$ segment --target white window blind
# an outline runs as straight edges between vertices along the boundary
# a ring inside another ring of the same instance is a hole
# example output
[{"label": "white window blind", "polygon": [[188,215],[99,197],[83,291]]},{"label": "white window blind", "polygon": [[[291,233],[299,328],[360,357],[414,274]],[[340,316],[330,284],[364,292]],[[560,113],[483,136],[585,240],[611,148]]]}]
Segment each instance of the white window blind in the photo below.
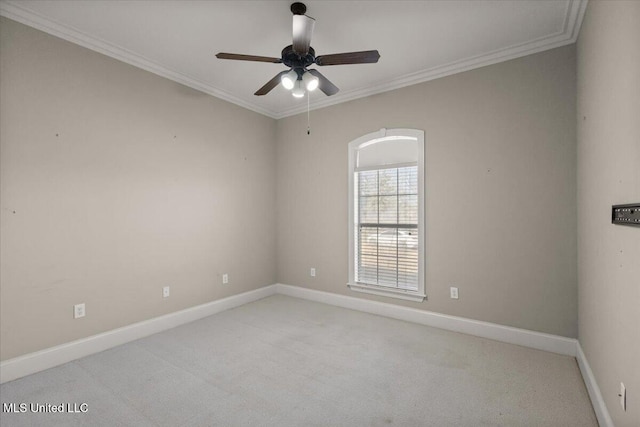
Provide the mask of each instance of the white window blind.
[{"label": "white window blind", "polygon": [[355,191],[354,207],[357,209],[355,233],[356,249],[356,263],[355,279],[357,283],[407,290],[418,290],[419,281],[418,220],[418,165],[403,166],[399,167],[386,167],[356,171],[354,175]]},{"label": "white window blind", "polygon": [[425,148],[424,131],[416,129],[384,129],[364,135],[351,141],[348,147],[348,206],[349,230],[348,239],[349,273],[347,286],[353,291],[419,302],[426,298],[425,285],[426,242],[425,199]]}]

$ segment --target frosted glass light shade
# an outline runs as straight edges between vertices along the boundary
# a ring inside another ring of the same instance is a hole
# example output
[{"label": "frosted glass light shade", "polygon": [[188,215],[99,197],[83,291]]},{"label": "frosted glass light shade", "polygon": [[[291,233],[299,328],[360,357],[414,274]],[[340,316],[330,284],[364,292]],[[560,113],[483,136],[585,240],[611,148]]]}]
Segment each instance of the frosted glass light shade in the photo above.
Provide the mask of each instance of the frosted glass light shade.
[{"label": "frosted glass light shade", "polygon": [[309,91],[313,91],[317,88],[318,88],[319,83],[319,79],[318,78],[307,71],[303,74],[302,79],[304,83],[307,90]]},{"label": "frosted glass light shade", "polygon": [[292,95],[297,98],[303,98],[305,94],[305,90],[300,79],[295,82],[295,86],[292,91]]},{"label": "frosted glass light shade", "polygon": [[288,90],[289,90],[293,89],[297,80],[298,76],[295,70],[292,69],[281,77],[281,82],[284,88]]}]

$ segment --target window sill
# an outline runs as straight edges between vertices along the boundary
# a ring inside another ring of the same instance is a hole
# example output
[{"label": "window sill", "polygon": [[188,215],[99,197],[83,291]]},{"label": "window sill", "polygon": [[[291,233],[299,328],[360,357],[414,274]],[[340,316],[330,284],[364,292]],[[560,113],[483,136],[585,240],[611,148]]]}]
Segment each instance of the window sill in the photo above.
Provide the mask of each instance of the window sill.
[{"label": "window sill", "polygon": [[422,302],[427,296],[418,291],[414,291],[395,289],[357,283],[347,283],[348,287],[353,291],[372,294],[417,302]]}]

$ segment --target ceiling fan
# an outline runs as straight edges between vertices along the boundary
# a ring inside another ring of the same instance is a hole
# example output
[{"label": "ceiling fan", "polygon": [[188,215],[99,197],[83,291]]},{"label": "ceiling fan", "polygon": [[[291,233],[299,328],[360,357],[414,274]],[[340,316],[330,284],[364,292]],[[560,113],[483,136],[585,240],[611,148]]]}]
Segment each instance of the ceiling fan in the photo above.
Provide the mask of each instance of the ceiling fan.
[{"label": "ceiling fan", "polygon": [[312,91],[318,88],[328,96],[335,94],[340,90],[316,69],[307,69],[314,64],[320,66],[371,63],[376,63],[380,57],[379,52],[375,50],[364,51],[315,56],[315,51],[310,45],[312,34],[316,20],[305,15],[306,7],[303,3],[296,2],[291,5],[291,11],[293,15],[293,43],[282,50],[280,58],[227,53],[219,53],[215,56],[220,59],[226,59],[273,63],[282,63],[290,68],[279,73],[256,92],[255,95],[260,96],[267,94],[280,83],[287,89],[292,91],[293,97],[304,97],[305,90]]}]

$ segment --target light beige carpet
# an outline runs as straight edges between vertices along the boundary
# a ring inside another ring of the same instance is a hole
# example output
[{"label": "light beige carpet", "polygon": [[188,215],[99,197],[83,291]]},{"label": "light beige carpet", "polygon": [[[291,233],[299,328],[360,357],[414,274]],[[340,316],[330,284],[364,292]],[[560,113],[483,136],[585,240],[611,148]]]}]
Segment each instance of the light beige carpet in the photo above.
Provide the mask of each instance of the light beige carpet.
[{"label": "light beige carpet", "polygon": [[87,413],[68,414],[44,413],[0,414],[2,427],[34,425],[141,426],[552,426],[598,426],[575,359],[573,358],[279,295],[277,295],[231,310],[0,386],[1,403],[87,404]]}]

